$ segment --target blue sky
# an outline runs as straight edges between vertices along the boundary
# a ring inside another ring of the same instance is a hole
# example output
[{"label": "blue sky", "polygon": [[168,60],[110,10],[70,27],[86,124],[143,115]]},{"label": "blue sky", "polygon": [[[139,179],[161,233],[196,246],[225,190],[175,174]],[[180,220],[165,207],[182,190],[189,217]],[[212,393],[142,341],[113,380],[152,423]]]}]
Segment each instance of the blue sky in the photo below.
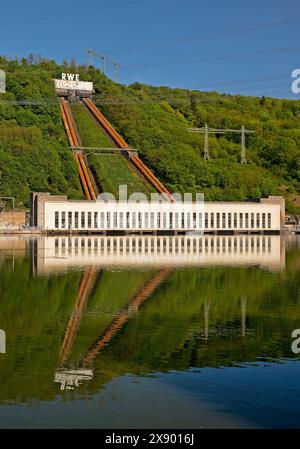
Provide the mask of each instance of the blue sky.
[{"label": "blue sky", "polygon": [[[86,49],[91,48],[120,63],[119,81],[127,84],[136,81],[150,84],[251,95],[265,95],[277,97],[300,98],[291,92],[291,71],[300,67],[300,0],[222,0],[211,1],[193,0],[90,0],[86,2],[53,0],[49,3],[35,0],[19,1],[12,0],[1,5],[0,26],[0,54],[13,57],[34,53],[59,61],[74,58],[80,63],[87,62]],[[112,66],[108,63],[108,75],[112,77]]]}]

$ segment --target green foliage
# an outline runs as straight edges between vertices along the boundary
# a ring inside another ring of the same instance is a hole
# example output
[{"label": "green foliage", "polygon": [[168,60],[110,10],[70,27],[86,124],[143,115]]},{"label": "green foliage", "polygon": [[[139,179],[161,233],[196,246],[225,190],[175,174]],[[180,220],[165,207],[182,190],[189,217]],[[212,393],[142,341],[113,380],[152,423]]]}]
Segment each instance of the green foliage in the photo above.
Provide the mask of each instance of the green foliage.
[{"label": "green foliage", "polygon": [[80,103],[77,102],[72,104],[72,110],[79,133],[83,145],[87,147],[109,148],[113,147],[113,146],[109,139],[100,130],[96,123],[89,114]]},{"label": "green foliage", "polygon": [[[273,194],[285,194],[289,211],[300,212],[300,101],[221,94],[151,86],[135,83],[129,87],[114,83],[93,67],[76,67],[82,80],[94,81],[97,105],[131,147],[139,149],[140,155],[163,183],[173,191],[182,192],[204,192],[207,200],[241,200]],[[26,201],[29,190],[42,188],[54,192],[72,193],[75,197],[79,195],[80,188],[75,165],[70,154],[61,121],[51,78],[60,76],[62,71],[72,70],[72,66],[60,66],[51,61],[42,60],[32,56],[20,63],[0,58],[0,68],[7,71],[7,93],[0,96],[1,139],[0,148],[0,191],[2,195],[14,194],[21,200]],[[187,128],[191,126],[203,126],[206,122],[211,127],[240,128],[242,124],[257,133],[247,136],[247,166],[240,166],[240,136],[233,134],[210,136],[211,161],[202,160],[203,135],[188,133]],[[86,146],[111,146],[109,142],[99,131],[92,119],[81,110],[81,106],[74,104],[73,111]],[[14,100],[42,99],[33,105],[14,104]]]},{"label": "green foliage", "polygon": [[8,61],[1,58],[0,63],[1,69],[6,70],[7,94],[0,94],[0,196],[15,196],[19,207],[28,206],[30,190],[48,191],[54,194],[64,192],[75,198],[79,198],[82,194],[75,163],[71,153],[68,149],[68,143],[61,122],[57,99],[54,90],[50,72],[44,70],[42,65],[16,65],[15,61]]},{"label": "green foliage", "polygon": [[95,154],[97,153],[89,155],[89,161],[93,171],[95,173],[96,177],[104,192],[112,193],[117,199],[118,197],[119,185],[127,185],[127,193],[128,197],[132,194],[138,192],[143,193],[148,196],[153,190],[134,170],[123,156],[116,154]]}]

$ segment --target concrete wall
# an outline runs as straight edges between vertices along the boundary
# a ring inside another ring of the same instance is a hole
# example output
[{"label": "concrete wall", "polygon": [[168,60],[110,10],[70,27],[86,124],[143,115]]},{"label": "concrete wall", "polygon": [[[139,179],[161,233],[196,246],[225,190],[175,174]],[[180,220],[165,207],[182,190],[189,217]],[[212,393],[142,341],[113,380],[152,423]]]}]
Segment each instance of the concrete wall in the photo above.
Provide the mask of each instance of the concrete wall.
[{"label": "concrete wall", "polygon": [[49,202],[48,203],[60,201],[60,202],[67,201],[67,196],[63,195],[52,195],[48,192],[44,193],[32,192],[30,196],[30,225],[33,226],[44,228],[45,218],[45,202]]},{"label": "concrete wall", "polygon": [[26,224],[26,213],[22,211],[14,211],[9,212],[1,212],[0,215],[0,227],[18,227]]}]

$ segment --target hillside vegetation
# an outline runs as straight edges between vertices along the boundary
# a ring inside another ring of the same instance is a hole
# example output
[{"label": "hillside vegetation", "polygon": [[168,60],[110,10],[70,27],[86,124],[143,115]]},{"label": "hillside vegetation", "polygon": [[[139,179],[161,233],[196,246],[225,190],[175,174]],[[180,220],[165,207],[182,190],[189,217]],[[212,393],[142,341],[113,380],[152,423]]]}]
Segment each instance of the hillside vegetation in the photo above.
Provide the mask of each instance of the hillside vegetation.
[{"label": "hillside vegetation", "polygon": [[[142,192],[150,198],[150,194],[155,191],[147,182],[138,175],[125,158],[117,152],[113,153],[105,153],[90,149],[86,152],[89,163],[99,187],[101,191],[112,193],[117,199],[119,196],[119,186],[127,184],[127,192],[128,196],[136,192]],[[111,148],[114,146],[85,109],[78,101],[72,104],[72,110],[82,142],[83,146],[88,148],[92,147],[97,148]]]},{"label": "hillside vegetation", "polygon": [[[68,193],[72,198],[82,195],[76,171],[60,119],[58,105],[51,78],[60,76],[62,71],[77,71],[82,79],[94,81],[96,92],[95,102],[102,111],[130,145],[140,150],[140,155],[167,187],[176,192],[204,192],[207,200],[241,200],[273,194],[285,194],[289,212],[300,212],[300,101],[225,95],[164,87],[153,87],[136,83],[130,86],[115,84],[94,68],[59,66],[51,61],[8,61],[2,58],[0,62],[0,68],[7,72],[7,93],[0,96],[0,195],[14,195],[23,203],[27,205],[29,190],[36,190]],[[257,132],[247,138],[247,166],[240,166],[240,137],[234,133],[210,137],[211,161],[202,160],[203,136],[187,133],[188,126],[203,126],[206,121],[210,127],[240,128],[242,124]],[[16,101],[38,100],[36,104],[16,104]]]}]

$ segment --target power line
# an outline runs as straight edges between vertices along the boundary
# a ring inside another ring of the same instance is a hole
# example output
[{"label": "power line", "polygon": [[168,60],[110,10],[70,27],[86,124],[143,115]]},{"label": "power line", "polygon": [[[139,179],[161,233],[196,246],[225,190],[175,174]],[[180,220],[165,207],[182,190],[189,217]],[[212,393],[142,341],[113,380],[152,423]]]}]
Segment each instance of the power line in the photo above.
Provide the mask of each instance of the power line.
[{"label": "power line", "polygon": [[155,63],[140,64],[124,66],[124,68],[129,69],[134,69],[162,67],[165,66],[183,64],[195,64],[205,62],[233,59],[243,59],[249,57],[258,57],[267,54],[285,53],[292,52],[296,52],[300,51],[300,47],[289,47],[285,48],[277,48],[247,52],[225,55],[221,55],[202,58],[184,60],[164,61],[159,62]]},{"label": "power line", "polygon": [[286,74],[278,74],[280,75],[268,76],[264,76],[252,78],[229,81],[222,83],[210,83],[202,84],[201,87],[229,86],[234,85],[249,83],[261,82],[265,81],[276,80],[289,79]]},{"label": "power line", "polygon": [[149,44],[133,47],[129,47],[121,49],[114,49],[109,51],[114,53],[119,54],[128,52],[136,50],[141,50],[151,48],[166,46],[170,46],[204,40],[216,38],[221,38],[229,36],[233,36],[249,32],[258,31],[266,29],[270,29],[278,27],[292,24],[300,22],[300,17],[295,17],[284,20],[265,23],[253,25],[248,27],[238,28],[234,30],[230,30],[214,33],[209,33],[205,35],[201,36],[190,37],[168,41],[162,41],[151,44]]},{"label": "power line", "polygon": [[201,128],[188,128],[188,131],[192,133],[197,133],[204,134],[204,145],[203,156],[204,160],[210,160],[209,147],[209,139],[208,141],[209,134],[217,134],[236,133],[241,134],[241,164],[243,165],[247,164],[246,155],[246,134],[255,133],[255,131],[246,129],[243,124],[241,129],[225,129],[209,128],[206,122],[205,126]]}]

